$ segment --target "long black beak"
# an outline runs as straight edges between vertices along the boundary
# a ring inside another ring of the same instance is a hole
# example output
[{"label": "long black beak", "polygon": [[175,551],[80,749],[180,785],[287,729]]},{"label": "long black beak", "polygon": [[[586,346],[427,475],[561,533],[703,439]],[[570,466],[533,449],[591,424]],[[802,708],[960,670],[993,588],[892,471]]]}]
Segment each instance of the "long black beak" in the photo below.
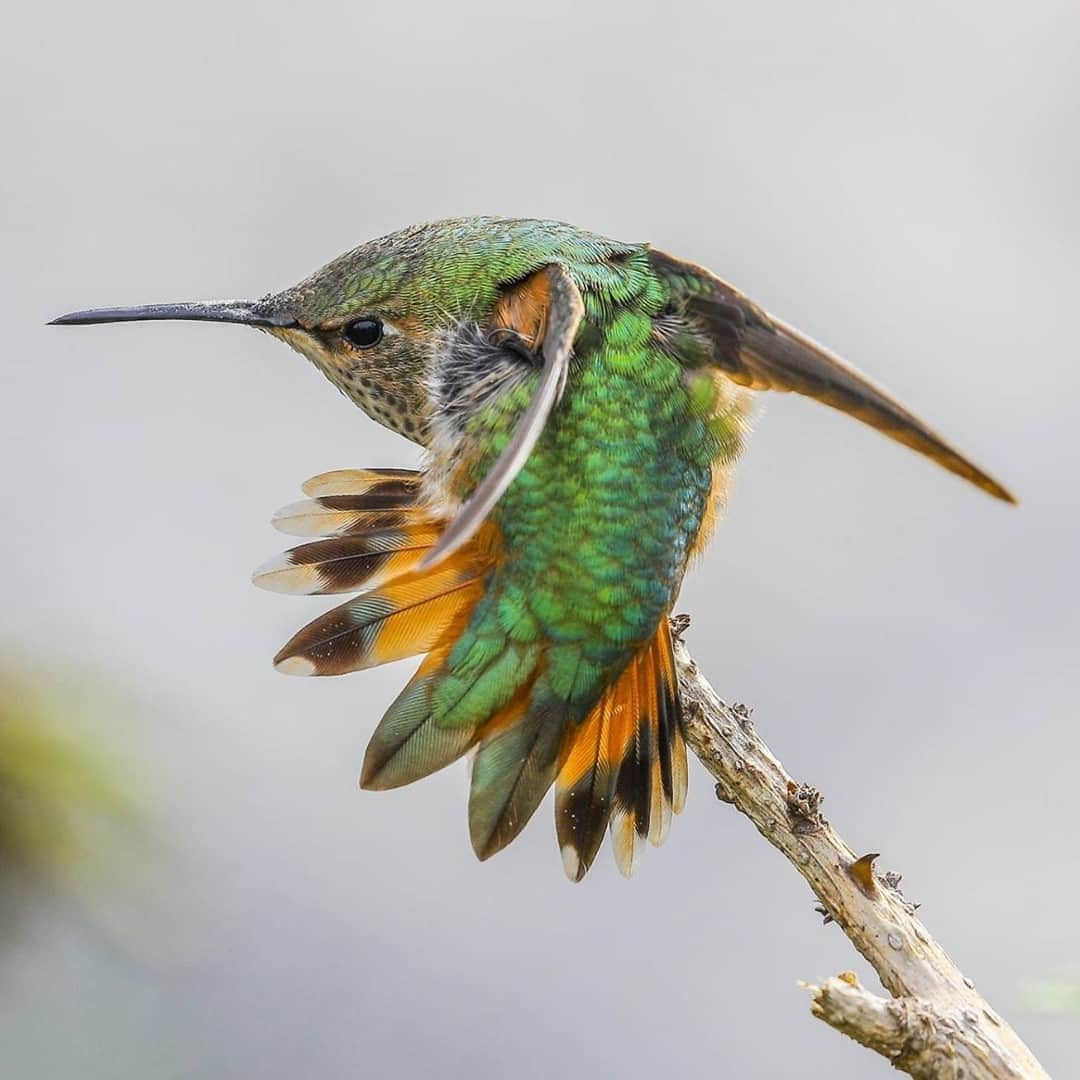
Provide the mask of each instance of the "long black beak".
[{"label": "long black beak", "polygon": [[259,327],[290,327],[298,325],[294,317],[277,310],[267,301],[239,301],[170,303],[131,307],[95,309],[68,313],[53,320],[47,325],[81,325],[135,321],[157,321],[170,320],[224,322]]}]

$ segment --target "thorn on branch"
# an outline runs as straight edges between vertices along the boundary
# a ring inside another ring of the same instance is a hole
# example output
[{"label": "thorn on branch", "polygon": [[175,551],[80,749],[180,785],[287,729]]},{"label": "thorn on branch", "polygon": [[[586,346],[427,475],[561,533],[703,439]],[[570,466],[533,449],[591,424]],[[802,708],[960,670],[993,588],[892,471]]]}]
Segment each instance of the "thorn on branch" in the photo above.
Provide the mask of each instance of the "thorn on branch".
[{"label": "thorn on branch", "polygon": [[670,627],[673,638],[677,642],[681,642],[691,623],[691,617],[687,614],[683,613],[675,615],[670,618]]},{"label": "thorn on branch", "polygon": [[788,781],[786,802],[788,811],[793,820],[792,831],[797,835],[806,835],[819,832],[826,823],[819,812],[824,798],[820,791],[808,784],[798,784],[794,781]]},{"label": "thorn on branch", "polygon": [[861,857],[847,867],[848,874],[866,897],[873,900],[878,898],[878,888],[873,865],[880,853],[870,853]]},{"label": "thorn on branch", "polygon": [[819,904],[814,907],[815,912],[823,916],[823,921],[822,925],[828,925],[836,920],[834,918],[824,906]]}]

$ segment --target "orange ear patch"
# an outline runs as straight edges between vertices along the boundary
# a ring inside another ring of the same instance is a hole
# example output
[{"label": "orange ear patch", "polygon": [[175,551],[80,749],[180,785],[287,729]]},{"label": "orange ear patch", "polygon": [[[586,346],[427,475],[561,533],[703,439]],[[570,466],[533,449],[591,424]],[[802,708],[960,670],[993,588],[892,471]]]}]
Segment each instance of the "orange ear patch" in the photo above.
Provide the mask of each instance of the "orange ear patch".
[{"label": "orange ear patch", "polygon": [[546,268],[533,274],[505,290],[493,309],[492,324],[494,328],[514,331],[531,351],[537,351],[544,338],[551,299],[550,293],[551,281]]}]

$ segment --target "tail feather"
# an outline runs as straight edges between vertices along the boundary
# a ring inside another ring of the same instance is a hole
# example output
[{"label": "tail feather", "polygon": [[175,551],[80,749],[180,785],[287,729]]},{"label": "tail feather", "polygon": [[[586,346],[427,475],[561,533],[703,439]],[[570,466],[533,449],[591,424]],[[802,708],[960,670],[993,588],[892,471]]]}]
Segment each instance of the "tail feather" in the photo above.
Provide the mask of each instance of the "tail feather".
[{"label": "tail feather", "polygon": [[579,730],[566,740],[556,786],[555,816],[557,838],[567,876],[573,881],[580,881],[591,865],[601,845],[610,817],[616,773],[607,755],[614,720],[615,706],[611,695],[604,695]]},{"label": "tail feather", "polygon": [[389,468],[374,470],[350,469],[330,471],[311,478],[302,485],[303,493],[312,498],[327,496],[418,492],[422,482],[422,474],[415,470]]},{"label": "tail feather", "polygon": [[557,781],[556,826],[565,869],[571,880],[582,880],[598,852],[605,828],[610,830],[614,855],[620,870],[629,877],[646,838],[656,846],[665,839],[673,812],[680,812],[685,802],[687,769],[685,744],[681,730],[681,714],[669,628],[665,619],[650,643],[638,653],[581,725],[568,733]]},{"label": "tail feather", "polygon": [[341,470],[313,478],[303,486],[310,498],[281,512],[276,524],[298,535],[327,537],[297,546],[255,572],[256,584],[276,591],[313,594],[365,590],[299,630],[274,659],[279,671],[309,675],[338,675],[422,653],[429,654],[377,726],[366,751],[360,782],[367,789],[395,788],[427,776],[475,748],[469,803],[469,830],[475,853],[484,860],[510,843],[527,824],[550,787],[555,784],[556,832],[567,876],[578,882],[585,876],[609,830],[617,866],[628,877],[646,840],[659,845],[686,799],[687,763],[671,638],[666,620],[589,710],[568,696],[578,680],[555,679],[551,645],[519,636],[519,628],[504,621],[513,610],[498,587],[499,544],[493,523],[435,568],[419,569],[420,560],[437,543],[442,525],[419,501],[420,477],[402,470]]},{"label": "tail feather", "polygon": [[296,502],[276,511],[271,523],[279,532],[302,537],[336,537],[360,534],[379,529],[391,529],[418,522],[431,520],[422,509],[401,502],[397,505],[366,495],[347,495],[343,496],[328,496]]},{"label": "tail feather", "polygon": [[322,474],[306,481],[302,488],[309,498],[285,506],[273,515],[272,523],[279,531],[292,535],[311,537],[335,537],[366,534],[379,529],[390,529],[431,522],[434,516],[421,500],[421,475],[413,470],[340,470]]},{"label": "tail feather", "polygon": [[662,828],[660,840],[665,837],[670,826],[674,803],[674,771],[673,760],[674,742],[673,719],[668,698],[660,694],[658,686],[657,691],[657,743],[660,751],[657,755],[657,771],[654,775],[654,787],[662,793]]},{"label": "tail feather", "polygon": [[657,673],[651,646],[649,652],[637,661],[640,667],[639,684],[645,709],[642,715],[648,716],[650,779],[649,819],[648,840],[655,846],[659,846],[666,837],[671,819],[671,798],[670,785],[665,786],[663,779],[664,771],[670,772],[670,755],[663,739],[665,733],[662,729],[664,705],[658,694]]},{"label": "tail feather", "polygon": [[688,768],[686,744],[683,734],[683,714],[682,701],[678,689],[678,678],[669,622],[665,618],[653,643],[659,669],[659,697],[663,710],[662,715],[666,722],[661,728],[662,735],[661,744],[670,746],[670,754],[661,756],[662,764],[665,760],[670,763],[671,785],[670,799],[674,815],[681,813],[685,805],[688,786]]},{"label": "tail feather", "polygon": [[420,522],[395,528],[379,528],[346,536],[320,540],[295,547],[263,564],[253,575],[254,584],[274,592],[305,595],[322,595],[370,589],[416,569],[425,552],[430,550],[440,533],[437,524]]},{"label": "tail feather", "polygon": [[437,771],[462,756],[475,742],[475,728],[470,726],[445,727],[435,723],[431,702],[432,692],[445,659],[444,650],[431,653],[386,713],[373,734],[366,750],[360,782],[362,788],[374,790],[389,789],[405,785]]},{"label": "tail feather", "polygon": [[[536,672],[528,652],[515,647],[467,670],[450,665],[449,657],[460,638],[463,623],[472,610],[463,610],[460,617],[443,632],[442,641],[431,653],[377,727],[368,746],[360,786],[367,788],[397,787],[429,775],[459,757],[476,742],[482,728],[493,731],[519,717]],[[512,666],[516,677],[508,677],[507,667]],[[512,664],[505,663],[509,654]]]},{"label": "tail feather", "polygon": [[687,750],[680,719],[674,726],[672,745],[673,792],[672,809],[675,814],[680,814],[685,807],[688,789],[688,769]]},{"label": "tail feather", "polygon": [[565,707],[556,705],[540,708],[524,708],[524,699],[517,699],[508,706],[508,714],[493,722],[490,733],[482,738],[473,765],[469,804],[469,823],[472,845],[479,859],[485,860],[509,844],[525,826],[555,780],[564,732],[568,719]]},{"label": "tail feather", "polygon": [[274,658],[275,668],[288,674],[335,675],[363,669],[430,651],[461,612],[472,606],[482,593],[485,567],[467,558],[447,561],[432,572],[409,573],[373,591],[362,594],[319,617],[298,632]]},{"label": "tail feather", "polygon": [[[636,695],[630,690],[626,695],[632,699],[623,706],[622,736],[611,749],[612,765],[616,775],[610,825],[614,857],[620,872],[628,878],[632,875],[648,834],[648,817],[651,806],[651,771],[648,766],[647,725],[641,725],[636,703]],[[636,678],[636,666],[632,663],[625,678],[633,685]]]}]

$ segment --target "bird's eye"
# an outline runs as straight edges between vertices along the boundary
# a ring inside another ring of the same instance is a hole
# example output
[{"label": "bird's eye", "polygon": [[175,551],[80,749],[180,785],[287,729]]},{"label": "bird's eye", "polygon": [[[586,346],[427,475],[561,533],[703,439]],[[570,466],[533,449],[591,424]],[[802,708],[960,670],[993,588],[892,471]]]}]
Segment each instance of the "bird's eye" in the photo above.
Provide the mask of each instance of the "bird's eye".
[{"label": "bird's eye", "polygon": [[381,320],[369,317],[354,320],[346,325],[343,332],[347,340],[354,346],[360,349],[370,348],[379,343],[383,336],[384,328]]}]

